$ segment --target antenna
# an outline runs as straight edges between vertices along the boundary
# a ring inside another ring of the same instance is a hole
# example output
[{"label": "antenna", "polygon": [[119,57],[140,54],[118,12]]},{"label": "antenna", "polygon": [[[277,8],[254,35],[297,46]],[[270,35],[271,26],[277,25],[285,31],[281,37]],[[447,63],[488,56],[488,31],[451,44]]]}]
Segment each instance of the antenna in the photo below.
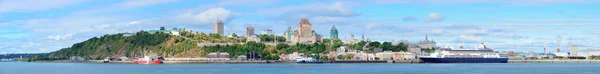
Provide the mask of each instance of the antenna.
[{"label": "antenna", "polygon": [[556,45],[557,43],[557,51],[555,52],[560,52],[560,49],[562,38],[559,34],[556,38],[556,43],[557,41]]},{"label": "antenna", "polygon": [[546,48],[547,50],[548,41],[545,41],[544,46],[544,56],[547,56],[547,51]]}]

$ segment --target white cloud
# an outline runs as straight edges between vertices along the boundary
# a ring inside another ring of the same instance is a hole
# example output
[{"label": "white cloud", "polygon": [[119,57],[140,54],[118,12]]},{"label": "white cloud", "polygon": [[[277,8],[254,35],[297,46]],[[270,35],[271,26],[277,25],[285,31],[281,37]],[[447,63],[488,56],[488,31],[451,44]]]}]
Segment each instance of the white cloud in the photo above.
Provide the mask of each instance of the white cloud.
[{"label": "white cloud", "polygon": [[460,40],[475,41],[477,42],[482,41],[483,37],[478,36],[466,35],[462,35],[458,36],[459,41]]},{"label": "white cloud", "polygon": [[500,21],[511,22],[522,22],[539,23],[566,23],[573,22],[577,23],[588,22],[600,22],[600,19],[500,19]]},{"label": "white cloud", "polygon": [[69,39],[73,38],[73,34],[72,33],[70,34],[60,35],[48,36],[49,39],[58,40],[62,40]]},{"label": "white cloud", "polygon": [[444,20],[445,18],[443,14],[439,13],[430,13],[425,20],[427,22],[439,22]]},{"label": "white cloud", "polygon": [[218,8],[211,8],[203,12],[195,14],[196,13],[190,12],[189,12],[182,14],[176,16],[177,20],[176,21],[187,24],[193,24],[206,25],[211,24],[217,20],[224,20],[224,22],[228,21],[233,19],[234,16],[230,10],[220,7]]},{"label": "white cloud", "polygon": [[316,17],[315,17],[311,19],[312,21],[310,22],[319,23],[329,23],[338,22],[342,22],[346,19],[339,17],[332,17],[322,16],[318,16]]},{"label": "white cloud", "polygon": [[116,7],[129,8],[141,7],[146,6],[158,4],[170,2],[176,1],[178,0],[125,0],[127,1],[117,4],[116,3]]},{"label": "white cloud", "polygon": [[347,17],[356,16],[359,14],[355,12],[348,8],[346,8],[346,3],[342,2],[336,2],[331,4],[317,3],[308,3],[299,5],[287,6],[269,9],[265,9],[259,10],[259,13],[266,14],[284,14],[280,17],[302,18],[309,18],[315,16],[320,16],[339,17]]},{"label": "white cloud", "polygon": [[418,19],[416,18],[417,17],[407,16],[401,19],[404,21],[414,21]]},{"label": "white cloud", "polygon": [[388,4],[393,3],[408,3],[412,4],[416,3],[425,4],[452,4],[471,3],[501,3],[520,4],[551,4],[570,3],[591,3],[600,2],[600,1],[596,0],[376,0],[373,2],[378,3]]},{"label": "white cloud", "polygon": [[1,1],[0,2],[0,13],[3,12],[27,12],[36,11],[45,10],[62,7],[79,3],[87,1],[85,0],[3,0]]},{"label": "white cloud", "polygon": [[220,0],[220,2],[215,3],[219,6],[226,6],[230,5],[235,6],[251,6],[249,7],[258,6],[263,6],[273,4],[279,1],[280,0]]}]

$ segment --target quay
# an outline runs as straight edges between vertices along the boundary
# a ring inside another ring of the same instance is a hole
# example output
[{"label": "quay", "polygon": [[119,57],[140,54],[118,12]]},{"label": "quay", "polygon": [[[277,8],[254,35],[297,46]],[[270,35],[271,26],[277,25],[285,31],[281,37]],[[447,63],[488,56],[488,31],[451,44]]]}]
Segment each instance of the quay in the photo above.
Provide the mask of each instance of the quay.
[{"label": "quay", "polygon": [[423,61],[417,60],[337,60],[333,61],[323,61],[326,63],[420,63]]},{"label": "quay", "polygon": [[508,60],[508,63],[600,63],[600,60]]}]

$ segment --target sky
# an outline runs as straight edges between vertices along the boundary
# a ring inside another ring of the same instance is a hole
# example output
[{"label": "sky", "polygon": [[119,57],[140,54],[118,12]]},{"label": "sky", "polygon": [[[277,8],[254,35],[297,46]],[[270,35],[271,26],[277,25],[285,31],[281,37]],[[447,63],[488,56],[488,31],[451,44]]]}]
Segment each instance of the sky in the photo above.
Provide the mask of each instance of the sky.
[{"label": "sky", "polygon": [[76,43],[82,42],[93,37],[100,37],[104,35],[145,30],[155,30],[163,26],[168,29],[175,28],[184,28],[190,30],[207,33],[212,33],[212,21],[221,20],[225,22],[224,29],[225,33],[245,34],[245,27],[254,27],[256,33],[269,29],[273,30],[276,35],[282,35],[288,26],[294,29],[301,18],[307,18],[313,24],[313,29],[327,39],[332,25],[338,29],[340,38],[344,40],[353,35],[358,39],[362,35],[369,39],[376,41],[393,41],[407,40],[411,43],[416,43],[424,40],[427,33],[429,40],[436,40],[438,47],[452,46],[456,47],[463,46],[469,48],[483,42],[489,47],[499,51],[542,52],[544,47],[548,47],[548,52],[555,52],[557,47],[566,52],[569,45],[579,45],[581,49],[600,49],[600,18],[600,1],[596,0],[0,0],[0,53],[47,53],[71,46]]}]

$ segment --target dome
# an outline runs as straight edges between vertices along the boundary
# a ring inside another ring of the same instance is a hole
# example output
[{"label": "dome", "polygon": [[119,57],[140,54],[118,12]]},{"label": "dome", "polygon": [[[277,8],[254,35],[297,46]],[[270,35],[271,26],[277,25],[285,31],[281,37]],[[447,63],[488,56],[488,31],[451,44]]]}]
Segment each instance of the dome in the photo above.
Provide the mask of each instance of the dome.
[{"label": "dome", "polygon": [[337,30],[335,26],[334,26],[330,29],[333,30]]}]

